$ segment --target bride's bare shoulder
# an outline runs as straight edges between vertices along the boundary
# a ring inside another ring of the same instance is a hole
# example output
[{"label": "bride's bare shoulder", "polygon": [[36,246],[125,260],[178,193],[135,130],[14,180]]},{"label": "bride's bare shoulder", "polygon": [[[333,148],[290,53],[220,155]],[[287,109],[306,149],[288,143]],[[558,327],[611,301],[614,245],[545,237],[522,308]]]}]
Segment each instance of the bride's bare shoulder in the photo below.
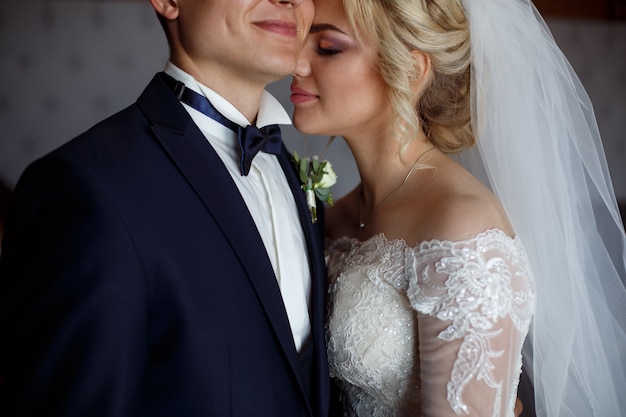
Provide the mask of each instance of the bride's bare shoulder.
[{"label": "bride's bare shoulder", "polygon": [[429,193],[428,200],[422,207],[421,213],[415,213],[413,220],[415,233],[411,240],[417,243],[421,241],[433,239],[453,241],[459,241],[464,240],[490,229],[498,229],[510,236],[514,236],[514,232],[504,209],[498,200],[488,188],[466,171],[461,169],[438,183]]}]

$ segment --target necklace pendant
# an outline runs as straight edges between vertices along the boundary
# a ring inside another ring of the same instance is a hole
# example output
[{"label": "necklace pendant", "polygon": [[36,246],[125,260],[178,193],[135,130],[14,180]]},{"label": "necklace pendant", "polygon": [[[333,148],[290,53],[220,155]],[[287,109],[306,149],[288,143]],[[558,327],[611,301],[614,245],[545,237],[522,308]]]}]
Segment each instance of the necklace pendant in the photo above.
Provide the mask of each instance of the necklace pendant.
[{"label": "necklace pendant", "polygon": [[359,224],[360,229],[364,229],[366,225],[365,223],[361,222]]}]

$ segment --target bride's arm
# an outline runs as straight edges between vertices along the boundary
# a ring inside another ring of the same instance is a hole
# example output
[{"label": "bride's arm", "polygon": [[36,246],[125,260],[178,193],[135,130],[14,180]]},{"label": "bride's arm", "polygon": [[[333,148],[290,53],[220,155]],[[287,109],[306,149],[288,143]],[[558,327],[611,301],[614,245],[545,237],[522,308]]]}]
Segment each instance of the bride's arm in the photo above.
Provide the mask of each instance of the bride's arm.
[{"label": "bride's arm", "polygon": [[509,237],[497,235],[480,235],[482,240],[452,243],[448,242],[416,253],[416,276],[411,285],[409,296],[412,306],[418,313],[422,416],[453,416],[460,415],[483,416],[513,416],[521,363],[521,347],[526,334],[533,306],[532,283],[527,273],[524,255]]}]

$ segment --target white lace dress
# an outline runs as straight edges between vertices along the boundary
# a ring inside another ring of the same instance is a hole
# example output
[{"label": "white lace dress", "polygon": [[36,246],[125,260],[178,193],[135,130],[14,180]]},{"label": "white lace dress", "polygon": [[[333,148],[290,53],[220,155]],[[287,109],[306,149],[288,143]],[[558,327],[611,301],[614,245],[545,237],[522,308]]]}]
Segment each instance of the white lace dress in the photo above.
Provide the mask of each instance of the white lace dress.
[{"label": "white lace dress", "polygon": [[498,230],[490,230],[464,241],[429,241],[410,248],[403,240],[387,240],[381,233],[364,242],[346,238],[327,242],[327,249],[330,285],[329,292],[327,335],[331,374],[341,389],[345,416],[367,417],[390,416],[512,416],[521,366],[521,349],[534,309],[534,285],[521,243]]}]

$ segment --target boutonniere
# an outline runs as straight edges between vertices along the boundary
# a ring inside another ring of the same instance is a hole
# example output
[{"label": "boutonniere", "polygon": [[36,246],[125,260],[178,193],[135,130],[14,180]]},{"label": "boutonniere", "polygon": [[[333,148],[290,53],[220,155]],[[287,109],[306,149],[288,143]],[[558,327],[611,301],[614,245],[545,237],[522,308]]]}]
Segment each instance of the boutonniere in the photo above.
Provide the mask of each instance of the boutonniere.
[{"label": "boutonniere", "polygon": [[300,157],[297,152],[293,152],[293,159],[299,172],[299,176],[302,183],[301,187],[305,192],[306,199],[313,223],[317,222],[317,216],[316,197],[323,201],[333,206],[333,200],[330,188],[337,182],[337,177],[332,167],[331,163],[326,160],[319,160],[318,156],[308,157]]}]

